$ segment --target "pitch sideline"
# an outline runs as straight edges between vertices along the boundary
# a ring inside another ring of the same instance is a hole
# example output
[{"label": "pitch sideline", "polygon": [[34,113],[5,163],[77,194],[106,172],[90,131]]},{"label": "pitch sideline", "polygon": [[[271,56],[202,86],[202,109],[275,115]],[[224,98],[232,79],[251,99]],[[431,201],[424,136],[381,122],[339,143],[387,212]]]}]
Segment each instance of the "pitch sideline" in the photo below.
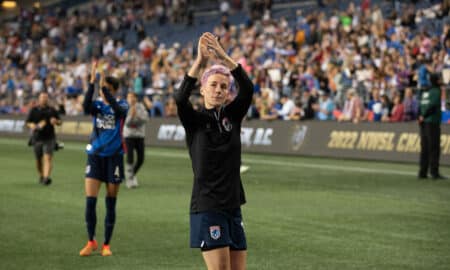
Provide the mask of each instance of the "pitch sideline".
[{"label": "pitch sideline", "polygon": [[[402,170],[382,169],[382,170],[363,167],[353,166],[339,165],[317,164],[301,162],[303,163],[294,162],[269,160],[263,160],[252,158],[245,158],[244,160],[245,164],[267,165],[276,166],[281,166],[327,170],[348,172],[377,174],[388,175],[411,176],[415,176],[416,172]],[[171,158],[178,158],[187,159],[190,157],[186,154],[170,153],[171,152],[162,151],[158,149],[153,149],[150,151],[146,151],[146,156],[159,156]],[[25,146],[25,141],[13,139],[0,138],[0,144],[19,145]],[[67,150],[74,150],[84,151],[84,147],[77,147],[73,145],[66,145],[65,148]]]}]

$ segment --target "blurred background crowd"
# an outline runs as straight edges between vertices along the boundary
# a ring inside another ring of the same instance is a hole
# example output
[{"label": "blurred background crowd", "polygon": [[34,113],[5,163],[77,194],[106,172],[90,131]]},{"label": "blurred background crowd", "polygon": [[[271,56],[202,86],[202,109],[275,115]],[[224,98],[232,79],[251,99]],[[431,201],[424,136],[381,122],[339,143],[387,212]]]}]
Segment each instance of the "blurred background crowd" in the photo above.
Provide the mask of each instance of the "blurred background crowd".
[{"label": "blurred background crowd", "polygon": [[[135,91],[145,105],[151,117],[176,117],[176,107],[172,95],[193,61],[196,51],[195,44],[201,32],[210,31],[219,36],[223,46],[245,69],[254,83],[254,98],[247,119],[318,120],[392,122],[411,121],[417,118],[419,90],[431,86],[427,75],[438,72],[442,77],[442,110],[447,118],[450,80],[450,22],[449,15],[450,1],[385,1],[381,0],[337,1],[232,0],[214,1],[163,0],[157,1],[100,0],[95,2],[83,1],[60,1],[56,4],[21,7],[17,15],[3,9],[0,27],[0,114],[27,114],[40,91],[47,91],[60,113],[71,116],[83,115],[82,104],[91,62],[100,59],[100,67],[121,80],[121,96],[130,91]],[[191,101],[196,107],[203,103],[198,92]]]}]

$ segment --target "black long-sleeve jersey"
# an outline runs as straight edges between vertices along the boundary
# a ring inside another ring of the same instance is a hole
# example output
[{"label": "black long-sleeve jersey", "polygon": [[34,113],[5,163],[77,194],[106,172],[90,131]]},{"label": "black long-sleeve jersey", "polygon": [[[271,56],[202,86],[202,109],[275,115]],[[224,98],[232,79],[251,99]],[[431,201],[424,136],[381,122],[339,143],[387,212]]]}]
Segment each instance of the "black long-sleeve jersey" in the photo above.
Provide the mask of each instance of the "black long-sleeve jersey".
[{"label": "black long-sleeve jersey", "polygon": [[241,123],[248,110],[252,100],[253,84],[240,65],[231,72],[237,84],[239,91],[235,99],[229,104],[217,109],[195,111],[189,101],[190,94],[195,87],[196,79],[186,75],[180,87],[175,93],[175,98],[178,109],[178,115],[186,132],[186,141],[192,163],[194,178],[190,209],[191,213],[209,210],[218,210],[238,208],[246,202],[245,195],[240,176],[241,152]]}]

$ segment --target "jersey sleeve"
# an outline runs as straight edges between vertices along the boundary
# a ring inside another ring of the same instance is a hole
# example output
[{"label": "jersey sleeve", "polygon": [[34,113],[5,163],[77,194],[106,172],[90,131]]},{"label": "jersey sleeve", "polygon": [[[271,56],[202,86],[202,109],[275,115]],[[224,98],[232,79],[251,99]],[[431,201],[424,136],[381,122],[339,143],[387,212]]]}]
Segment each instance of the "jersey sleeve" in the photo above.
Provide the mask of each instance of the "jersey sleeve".
[{"label": "jersey sleeve", "polygon": [[36,121],[35,112],[35,108],[32,108],[28,115],[26,119],[26,123],[35,123]]},{"label": "jersey sleeve", "polygon": [[90,83],[89,82],[88,90],[85,95],[83,103],[83,109],[85,114],[88,114],[95,115],[97,111],[96,108],[96,106],[94,106],[94,103],[92,99],[93,97],[95,87],[94,84]]},{"label": "jersey sleeve", "polygon": [[102,87],[103,95],[104,93],[105,98],[109,104],[112,108],[114,112],[115,117],[118,118],[125,118],[127,113],[128,108],[128,104],[125,101],[117,102],[113,95],[110,92],[107,87]]},{"label": "jersey sleeve", "polygon": [[249,108],[252,101],[253,93],[253,84],[239,63],[238,67],[231,71],[231,72],[237,84],[238,88],[238,93],[236,97],[230,104],[226,106],[227,113],[231,115],[235,119],[242,120],[246,114]]},{"label": "jersey sleeve", "polygon": [[197,79],[189,76],[186,74],[179,88],[175,91],[174,96],[176,102],[178,114],[180,120],[183,125],[186,129],[193,128],[194,124],[195,112],[189,100],[190,95],[195,86]]}]

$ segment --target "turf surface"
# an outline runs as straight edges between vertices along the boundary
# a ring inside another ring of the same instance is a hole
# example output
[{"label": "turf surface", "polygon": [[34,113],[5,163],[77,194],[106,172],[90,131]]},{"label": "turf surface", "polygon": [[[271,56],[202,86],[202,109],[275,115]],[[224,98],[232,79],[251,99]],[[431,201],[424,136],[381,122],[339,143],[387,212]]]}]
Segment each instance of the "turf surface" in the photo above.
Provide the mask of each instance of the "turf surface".
[{"label": "turf surface", "polygon": [[[310,158],[253,155],[245,154],[244,161],[252,169],[242,177],[248,202],[243,208],[248,245],[248,269],[450,269],[450,181],[417,181],[416,176],[417,165]],[[114,256],[106,258],[97,255],[82,259],[77,254],[86,241],[84,218],[84,174],[85,162],[84,145],[79,143],[66,143],[66,149],[55,154],[52,186],[46,187],[37,184],[33,153],[24,140],[1,138],[0,143],[0,270],[27,269],[124,269],[128,270],[149,269],[204,269],[200,252],[189,248],[188,210],[192,180],[192,172],[186,150],[147,148],[146,160],[139,176],[140,188],[128,191],[124,186],[119,195],[117,221],[111,247]],[[103,240],[104,194],[103,188],[97,207],[98,220],[97,239]],[[450,168],[442,168],[443,174],[450,175]]]}]

